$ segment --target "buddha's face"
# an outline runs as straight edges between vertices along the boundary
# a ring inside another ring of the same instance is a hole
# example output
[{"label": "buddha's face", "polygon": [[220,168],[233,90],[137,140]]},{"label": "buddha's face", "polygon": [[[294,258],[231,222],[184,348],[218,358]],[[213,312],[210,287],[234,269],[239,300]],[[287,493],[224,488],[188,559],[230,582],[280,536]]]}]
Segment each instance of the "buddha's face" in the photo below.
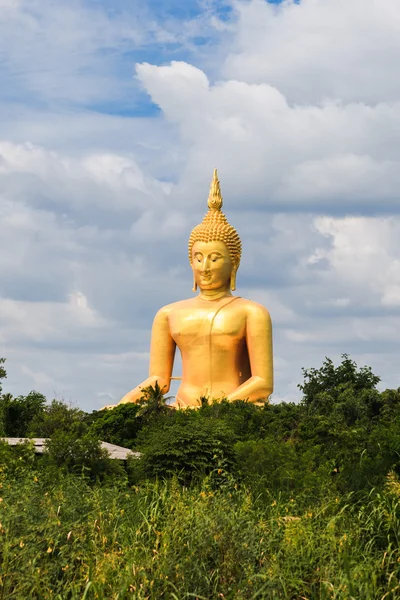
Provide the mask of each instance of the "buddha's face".
[{"label": "buddha's face", "polygon": [[192,250],[192,265],[195,281],[200,289],[211,290],[227,287],[229,288],[232,269],[234,268],[226,245],[222,241],[200,242],[199,241],[194,243]]}]

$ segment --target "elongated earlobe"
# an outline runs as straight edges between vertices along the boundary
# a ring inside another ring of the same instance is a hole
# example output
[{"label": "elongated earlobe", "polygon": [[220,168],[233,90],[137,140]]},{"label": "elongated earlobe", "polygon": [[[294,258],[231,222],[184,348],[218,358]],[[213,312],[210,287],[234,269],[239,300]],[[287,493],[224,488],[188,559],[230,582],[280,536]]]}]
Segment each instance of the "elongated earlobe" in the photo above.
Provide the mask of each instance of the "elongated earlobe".
[{"label": "elongated earlobe", "polygon": [[230,279],[230,289],[233,291],[237,290],[236,289],[236,269],[232,269]]},{"label": "elongated earlobe", "polygon": [[197,291],[197,284],[195,280],[195,276],[193,272],[193,284],[192,291],[195,292]]}]

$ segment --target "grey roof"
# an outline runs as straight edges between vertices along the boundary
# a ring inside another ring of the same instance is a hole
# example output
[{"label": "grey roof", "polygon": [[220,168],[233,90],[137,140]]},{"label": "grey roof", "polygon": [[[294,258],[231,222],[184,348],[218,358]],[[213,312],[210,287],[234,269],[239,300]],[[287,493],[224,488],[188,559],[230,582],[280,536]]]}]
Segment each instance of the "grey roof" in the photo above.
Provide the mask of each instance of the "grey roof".
[{"label": "grey roof", "polygon": [[[141,457],[139,452],[133,452],[132,450],[125,448],[116,445],[101,441],[101,447],[107,450],[109,454],[110,458],[115,459],[126,460],[130,456],[137,458]],[[0,438],[2,440],[13,446],[23,443],[28,442],[33,442],[36,454],[42,454],[46,451],[45,444],[48,438]]]},{"label": "grey roof", "polygon": [[141,453],[132,451],[133,450],[128,449],[109,443],[102,441],[101,446],[109,452],[110,458],[113,458],[122,460],[126,460],[130,456],[137,458],[141,457]]}]

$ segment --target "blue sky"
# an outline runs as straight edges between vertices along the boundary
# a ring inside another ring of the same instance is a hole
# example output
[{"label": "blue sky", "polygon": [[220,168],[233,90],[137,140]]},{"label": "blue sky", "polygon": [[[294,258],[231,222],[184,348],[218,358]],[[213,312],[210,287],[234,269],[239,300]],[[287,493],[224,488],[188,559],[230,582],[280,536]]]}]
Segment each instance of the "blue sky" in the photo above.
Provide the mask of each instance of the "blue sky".
[{"label": "blue sky", "polygon": [[342,352],[350,353],[360,365],[369,364],[382,378],[382,387],[399,387],[400,269],[399,231],[400,141],[400,82],[398,77],[400,22],[397,0],[346,0],[273,3],[255,0],[185,2],[66,0],[0,0],[0,242],[0,355],[7,358],[8,390],[17,395],[35,388],[89,410],[117,400],[147,375],[149,340],[152,318],[161,305],[191,296],[191,277],[186,251],[190,230],[203,217],[212,169],[218,166],[227,217],[241,234],[244,251],[238,278],[238,294],[268,306],[273,320],[276,385],[273,400],[297,400],[302,367],[318,367],[326,355],[338,361]]}]

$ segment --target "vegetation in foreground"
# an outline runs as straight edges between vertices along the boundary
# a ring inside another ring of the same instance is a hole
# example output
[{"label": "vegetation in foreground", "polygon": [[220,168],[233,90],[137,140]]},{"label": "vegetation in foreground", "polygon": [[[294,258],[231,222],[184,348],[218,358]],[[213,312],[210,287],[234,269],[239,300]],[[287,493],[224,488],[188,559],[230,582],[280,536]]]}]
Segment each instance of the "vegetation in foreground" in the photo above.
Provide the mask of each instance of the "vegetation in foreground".
[{"label": "vegetation in foreground", "polygon": [[[55,400],[49,404],[37,391],[19,399],[0,393],[0,433],[9,436],[49,436],[48,454],[36,458],[29,443],[12,448],[0,442],[0,598],[187,599],[361,599],[394,600],[400,597],[400,390],[377,391],[378,378],[366,367],[359,369],[345,354],[338,368],[327,358],[320,369],[304,370],[303,402],[257,407],[241,402],[204,405],[198,411],[176,412],[166,409],[159,392],[150,390],[142,406],[122,406],[108,413],[87,414]],[[111,461],[98,444],[99,439],[142,450],[142,459],[130,459],[126,464]]]},{"label": "vegetation in foreground", "polygon": [[218,489],[206,479],[199,485],[185,489],[176,479],[161,483],[147,483],[137,487],[88,485],[83,478],[71,475],[55,483],[35,471],[13,480],[3,475],[1,541],[2,568],[0,581],[2,598],[204,598],[249,599],[253,598],[390,599],[400,598],[399,578],[400,574],[399,529],[400,485],[392,474],[381,492],[358,496],[347,494],[340,497],[327,495],[323,499],[287,498],[272,494],[261,502],[246,488],[236,489],[227,482]]}]

